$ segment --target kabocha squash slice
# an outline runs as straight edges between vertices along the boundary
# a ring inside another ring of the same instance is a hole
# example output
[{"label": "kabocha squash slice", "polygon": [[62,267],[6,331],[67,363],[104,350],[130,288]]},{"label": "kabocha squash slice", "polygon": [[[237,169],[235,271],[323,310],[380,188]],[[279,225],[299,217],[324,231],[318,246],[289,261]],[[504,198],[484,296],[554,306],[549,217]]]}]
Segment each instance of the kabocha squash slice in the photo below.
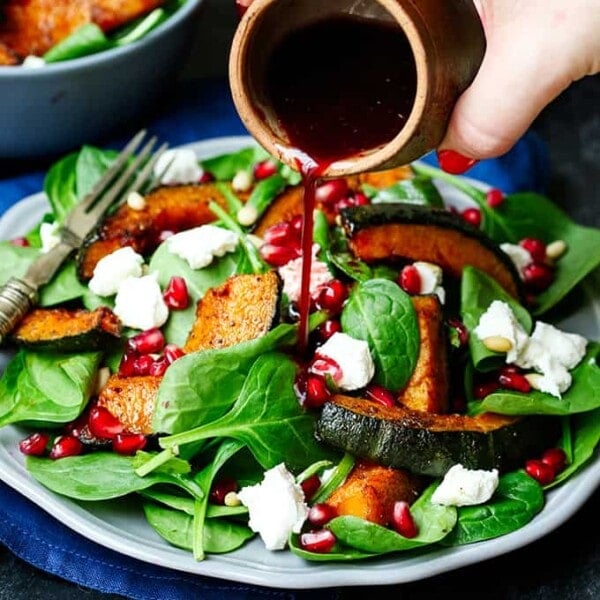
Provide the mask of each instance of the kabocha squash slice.
[{"label": "kabocha squash slice", "polygon": [[427,261],[439,265],[446,274],[459,279],[466,264],[476,267],[493,278],[512,296],[518,299],[523,297],[522,283],[512,260],[490,239],[478,229],[465,222],[460,216],[446,210],[405,203],[389,203],[346,208],[341,211],[342,223],[349,241],[349,246],[354,255],[368,263],[385,260]]},{"label": "kabocha squash slice", "polygon": [[467,468],[488,470],[495,468],[502,472],[522,467],[526,459],[541,454],[543,450],[555,445],[560,435],[560,421],[554,417],[537,415],[518,417],[486,413],[475,416],[452,414],[443,415],[411,410],[401,406],[389,407],[361,398],[335,394],[324,406],[316,422],[315,435],[318,440],[328,445],[383,465],[406,469],[417,474],[440,477],[454,464],[460,463]]},{"label": "kabocha squash slice", "polygon": [[335,508],[337,515],[352,515],[384,526],[388,524],[396,501],[414,502],[423,488],[423,483],[422,479],[407,471],[379,465],[368,460],[358,459],[347,478],[325,501],[329,505]]},{"label": "kabocha squash slice", "polygon": [[78,276],[81,281],[87,282],[93,275],[94,268],[100,259],[121,247],[130,246],[137,252],[143,255],[150,254],[159,244],[163,233],[169,231],[174,233],[209,223],[215,220],[215,216],[209,208],[209,204],[212,200],[224,208],[226,204],[224,197],[213,184],[161,186],[148,194],[145,198],[145,207],[141,209],[133,209],[126,203],[122,205],[113,213],[108,215],[84,242],[77,256]]},{"label": "kabocha squash slice", "polygon": [[209,349],[223,348],[264,335],[278,322],[282,283],[276,271],[269,271],[263,274],[241,274],[230,277],[221,285],[211,289],[198,301],[195,320],[184,346],[185,353]]},{"label": "kabocha squash slice", "polygon": [[105,349],[108,344],[116,341],[120,338],[121,328],[121,323],[114,313],[107,307],[100,307],[92,311],[81,309],[68,309],[60,308],[52,309],[40,308],[34,309],[25,315],[11,335],[11,339],[18,345],[37,351],[68,352],[81,352]]},{"label": "kabocha squash slice", "polygon": [[448,411],[449,399],[449,380],[447,343],[442,307],[437,295],[421,295],[411,297],[416,311],[420,335],[419,356],[413,372],[406,386],[400,393],[397,400],[409,409],[438,413],[444,413]]},{"label": "kabocha squash slice", "polygon": [[152,433],[152,418],[155,408],[159,385],[163,377],[147,375],[123,377],[116,374],[110,376],[107,382],[99,393],[97,404],[105,408],[121,422],[127,432],[149,435]]}]

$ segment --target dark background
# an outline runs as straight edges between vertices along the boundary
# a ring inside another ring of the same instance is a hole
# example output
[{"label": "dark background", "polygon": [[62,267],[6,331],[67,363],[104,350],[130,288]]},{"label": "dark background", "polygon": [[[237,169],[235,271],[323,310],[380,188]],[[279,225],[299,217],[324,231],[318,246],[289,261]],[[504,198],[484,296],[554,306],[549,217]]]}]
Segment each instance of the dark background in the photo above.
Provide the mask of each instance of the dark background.
[{"label": "dark background", "polygon": [[[600,491],[596,491],[581,509],[561,527],[522,549],[480,564],[418,582],[394,586],[340,591],[340,598],[346,598],[351,593],[374,593],[382,600],[394,598],[412,600],[445,597],[500,599],[547,600],[576,600],[600,598],[600,537],[597,532]],[[551,161],[551,177],[547,194],[581,223],[600,227],[600,76],[594,76],[575,83],[541,113],[532,128],[548,143]],[[113,600],[121,597],[98,593],[55,578],[28,565],[0,544],[0,600],[70,599],[85,600]],[[232,0],[208,0],[204,7],[204,13],[190,60],[184,69],[183,78],[187,80],[205,77],[225,76],[229,44],[236,22]]]}]

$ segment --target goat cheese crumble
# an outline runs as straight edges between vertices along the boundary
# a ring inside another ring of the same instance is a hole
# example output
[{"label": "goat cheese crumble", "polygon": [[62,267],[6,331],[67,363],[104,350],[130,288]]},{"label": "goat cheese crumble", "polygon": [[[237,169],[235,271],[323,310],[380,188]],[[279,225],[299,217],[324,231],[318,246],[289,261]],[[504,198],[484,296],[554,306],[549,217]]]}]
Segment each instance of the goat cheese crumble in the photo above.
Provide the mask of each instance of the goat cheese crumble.
[{"label": "goat cheese crumble", "polygon": [[443,305],[445,301],[445,290],[442,286],[443,271],[441,267],[433,263],[422,261],[415,261],[412,265],[418,272],[421,282],[420,294],[436,294]]},{"label": "goat cheese crumble", "polygon": [[280,550],[284,548],[291,533],[299,533],[307,517],[309,509],[305,501],[304,493],[300,485],[296,483],[294,476],[287,469],[283,462],[264,473],[263,481],[255,485],[243,487],[237,494],[240,501],[249,509],[249,527],[260,535],[268,550]]},{"label": "goat cheese crumble", "polygon": [[[279,267],[278,272],[283,282],[283,291],[292,302],[299,302],[301,294],[302,264],[302,257],[298,257]],[[316,258],[320,248],[318,244],[313,244],[312,249],[312,255],[309,291],[311,297],[315,298],[320,287],[334,279],[327,265]]]},{"label": "goat cheese crumble", "polygon": [[339,389],[349,391],[365,387],[371,380],[375,373],[375,366],[366,341],[356,339],[342,332],[335,332],[323,345],[318,348],[317,355],[331,359],[339,366],[341,373],[340,379],[335,381]]},{"label": "goat cheese crumble", "polygon": [[43,222],[40,226],[40,232],[39,230],[41,245],[41,252],[46,253],[59,244],[61,239],[60,234],[60,227],[58,222],[47,223],[49,222]]},{"label": "goat cheese crumble", "polygon": [[529,251],[517,244],[504,243],[499,246],[503,252],[507,254],[515,266],[522,280],[524,278],[523,269],[534,261]]},{"label": "goat cheese crumble", "polygon": [[102,297],[111,296],[117,293],[121,284],[127,279],[141,277],[143,270],[143,266],[144,260],[142,256],[134,251],[131,247],[127,246],[119,249],[105,256],[99,260],[94,269],[92,278],[88,284],[89,289],[95,294]]},{"label": "goat cheese crumble", "polygon": [[474,470],[468,469],[459,464],[454,464],[447,472],[439,486],[435,490],[431,498],[431,503],[450,506],[464,506],[481,504],[489,500],[499,485],[499,476],[497,468],[490,471],[484,470]]},{"label": "goat cheese crumble", "polygon": [[203,172],[201,168],[197,157],[193,150],[189,149],[172,149],[164,152],[158,159],[154,167],[154,172],[155,176],[160,178],[160,182],[165,185],[183,184],[190,183],[197,183],[202,176]]},{"label": "goat cheese crumble", "polygon": [[135,329],[146,330],[160,327],[167,321],[169,314],[168,308],[164,301],[160,287],[157,281],[157,273],[139,277],[130,277],[120,284],[115,300],[114,312],[124,325]]},{"label": "goat cheese crumble", "polygon": [[214,225],[204,225],[178,233],[167,238],[166,242],[169,251],[187,261],[191,269],[200,269],[206,267],[212,262],[214,257],[220,257],[227,253],[235,250],[239,242],[239,237],[237,233],[225,229]]}]

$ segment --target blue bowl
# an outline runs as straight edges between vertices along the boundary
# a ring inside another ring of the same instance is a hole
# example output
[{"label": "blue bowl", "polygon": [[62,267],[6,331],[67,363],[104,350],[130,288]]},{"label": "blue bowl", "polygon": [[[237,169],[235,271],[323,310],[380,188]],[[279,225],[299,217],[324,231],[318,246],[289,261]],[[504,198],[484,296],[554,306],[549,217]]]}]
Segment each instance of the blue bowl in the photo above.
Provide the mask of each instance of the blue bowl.
[{"label": "blue bowl", "polygon": [[40,158],[66,152],[109,135],[125,124],[139,117],[160,100],[185,63],[191,49],[194,30],[198,23],[199,9],[204,0],[188,0],[177,12],[139,41],[126,46],[63,62],[51,63],[39,68],[0,67],[0,159]]}]

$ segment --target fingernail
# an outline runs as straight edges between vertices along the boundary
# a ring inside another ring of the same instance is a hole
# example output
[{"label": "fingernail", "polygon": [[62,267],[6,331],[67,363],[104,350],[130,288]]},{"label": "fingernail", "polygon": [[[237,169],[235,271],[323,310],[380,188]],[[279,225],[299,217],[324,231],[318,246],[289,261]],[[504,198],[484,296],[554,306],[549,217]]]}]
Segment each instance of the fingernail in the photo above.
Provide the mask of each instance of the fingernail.
[{"label": "fingernail", "polygon": [[453,150],[442,150],[437,152],[438,161],[441,169],[448,173],[457,175],[462,174],[475,165],[478,161],[475,159],[467,157]]}]

